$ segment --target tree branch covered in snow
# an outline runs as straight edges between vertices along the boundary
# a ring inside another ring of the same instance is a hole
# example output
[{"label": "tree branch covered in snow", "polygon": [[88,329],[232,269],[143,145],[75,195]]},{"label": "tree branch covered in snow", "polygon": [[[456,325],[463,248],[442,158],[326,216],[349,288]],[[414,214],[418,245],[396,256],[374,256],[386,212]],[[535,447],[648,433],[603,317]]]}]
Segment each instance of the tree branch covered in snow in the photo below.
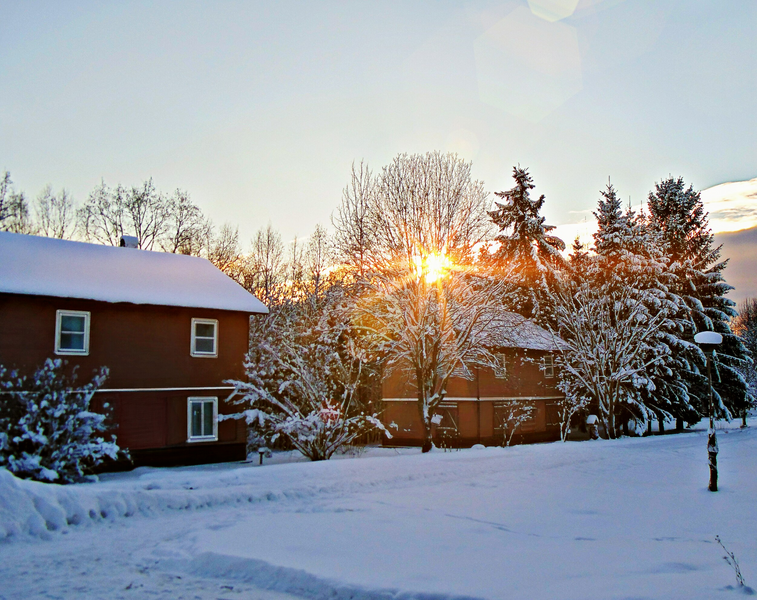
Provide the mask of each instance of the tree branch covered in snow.
[{"label": "tree branch covered in snow", "polygon": [[532,404],[517,402],[508,402],[507,408],[500,417],[500,422],[496,424],[502,429],[503,435],[503,446],[510,446],[515,435],[518,431],[522,424],[530,420],[537,408]]},{"label": "tree branch covered in snow", "polygon": [[354,319],[366,346],[389,370],[400,370],[415,384],[419,411],[425,434],[424,450],[431,449],[431,431],[436,408],[445,396],[447,382],[452,375],[470,378],[472,364],[494,366],[496,361],[483,343],[489,326],[503,309],[502,303],[509,286],[505,279],[486,276],[474,260],[478,246],[490,238],[492,230],[487,213],[487,196],[481,183],[471,178],[471,166],[454,155],[435,152],[422,155],[399,155],[375,177],[363,164],[353,168],[353,175],[335,219],[337,250],[357,283],[358,297]]},{"label": "tree branch covered in snow", "polygon": [[649,409],[640,401],[640,390],[655,388],[649,374],[654,366],[663,360],[668,351],[667,346],[659,343],[659,337],[668,317],[664,309],[652,314],[641,299],[634,297],[631,290],[624,288],[611,292],[586,283],[573,293],[565,290],[557,297],[556,313],[559,335],[566,344],[560,357],[561,375],[559,386],[570,402],[577,404],[589,400],[598,405],[601,418],[611,439],[616,436],[616,418],[621,409],[628,410],[627,416],[646,422]]},{"label": "tree branch covered in snow", "polygon": [[65,483],[79,481],[91,469],[107,459],[116,459],[120,451],[115,441],[107,441],[107,415],[96,413],[89,408],[93,395],[106,379],[108,371],[104,366],[96,373],[91,382],[79,387],[74,387],[75,371],[70,382],[62,372],[64,364],[60,359],[49,360],[29,378],[0,366],[0,465],[18,476],[45,481]]},{"label": "tree branch covered in snow", "polygon": [[498,362],[487,346],[493,326],[503,327],[498,318],[502,309],[502,298],[508,288],[504,281],[479,276],[473,267],[457,267],[442,279],[429,283],[413,271],[399,270],[377,274],[363,284],[363,292],[355,307],[355,322],[363,336],[362,341],[384,364],[388,371],[397,370],[405,374],[416,387],[418,407],[424,427],[426,444],[430,444],[433,418],[446,393],[446,386],[451,376],[472,379],[472,365],[498,367]]},{"label": "tree branch covered in snow", "polygon": [[233,401],[245,409],[238,417],[244,417],[249,425],[258,428],[271,444],[283,436],[297,449],[312,460],[327,460],[341,447],[350,443],[362,434],[378,429],[390,436],[377,414],[361,401],[361,387],[371,375],[367,356],[357,345],[352,335],[348,306],[343,292],[333,287],[319,305],[308,302],[292,303],[277,307],[268,317],[257,323],[252,334],[253,344],[244,364],[249,381],[233,381],[239,398]]}]

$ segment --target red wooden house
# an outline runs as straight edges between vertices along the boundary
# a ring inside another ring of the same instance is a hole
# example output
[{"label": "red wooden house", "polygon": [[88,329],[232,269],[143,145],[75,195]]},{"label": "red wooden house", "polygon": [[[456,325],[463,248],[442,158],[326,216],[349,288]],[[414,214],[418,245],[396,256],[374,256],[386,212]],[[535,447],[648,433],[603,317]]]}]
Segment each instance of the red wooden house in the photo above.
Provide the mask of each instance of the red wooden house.
[{"label": "red wooden house", "polygon": [[[520,424],[513,439],[517,442],[533,442],[559,439],[559,424],[557,402],[565,396],[556,388],[557,381],[554,354],[559,351],[560,340],[555,340],[550,333],[521,316],[509,313],[500,325],[493,331],[486,343],[498,358],[499,369],[482,368],[474,370],[473,380],[453,376],[446,387],[447,394],[437,409],[442,418],[433,433],[437,445],[442,443],[465,446],[481,443],[488,445],[501,445],[508,426],[512,425],[512,416],[525,406],[533,407],[530,418]],[[398,427],[392,430],[392,438],[384,442],[389,445],[421,445],[423,441],[423,428],[419,413],[415,384],[404,374],[396,370],[383,381],[384,421],[387,425],[393,423]]]},{"label": "red wooden house", "polygon": [[78,367],[78,376],[86,381],[97,367],[108,366],[109,378],[95,397],[95,404],[109,403],[113,408],[118,444],[129,449],[136,464],[175,464],[245,459],[246,429],[242,420],[219,421],[217,415],[232,412],[225,401],[234,389],[224,381],[243,377],[243,359],[249,344],[250,315],[267,313],[266,306],[203,258],[98,245],[0,232],[0,364],[29,373],[50,357],[59,357]]}]

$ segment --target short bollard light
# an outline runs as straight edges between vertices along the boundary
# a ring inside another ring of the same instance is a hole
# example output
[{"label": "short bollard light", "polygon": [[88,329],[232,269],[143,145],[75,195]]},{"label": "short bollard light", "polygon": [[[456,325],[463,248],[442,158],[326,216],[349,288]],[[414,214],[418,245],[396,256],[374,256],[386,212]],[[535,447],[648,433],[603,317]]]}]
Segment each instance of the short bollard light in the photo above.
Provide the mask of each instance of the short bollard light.
[{"label": "short bollard light", "polygon": [[265,447],[261,447],[258,449],[259,457],[259,464],[263,466],[263,460],[264,456],[268,453],[268,449]]},{"label": "short bollard light", "polygon": [[717,455],[719,450],[714,425],[714,413],[713,394],[711,366],[715,350],[722,342],[722,335],[716,332],[709,331],[705,331],[696,334],[694,338],[695,341],[706,355],[708,377],[710,390],[709,393],[709,422],[707,448],[710,474],[710,478],[708,487],[709,491],[717,492],[718,487]]}]

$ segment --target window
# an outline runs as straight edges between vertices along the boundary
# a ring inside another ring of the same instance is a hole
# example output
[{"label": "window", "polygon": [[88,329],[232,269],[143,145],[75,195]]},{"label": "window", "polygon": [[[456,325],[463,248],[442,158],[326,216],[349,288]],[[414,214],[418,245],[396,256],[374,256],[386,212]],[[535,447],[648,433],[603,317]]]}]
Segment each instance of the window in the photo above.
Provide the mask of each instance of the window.
[{"label": "window", "polygon": [[217,415],[218,398],[211,398],[203,397],[197,398],[190,397],[188,400],[188,441],[214,441],[218,440],[217,427],[218,420]]},{"label": "window", "polygon": [[494,371],[495,378],[503,379],[507,379],[507,356],[504,354],[495,354],[494,356],[496,360]]},{"label": "window", "polygon": [[198,319],[192,319],[191,342],[191,355],[197,357],[217,357],[218,325],[218,320]]},{"label": "window", "polygon": [[55,353],[59,355],[88,355],[89,351],[89,335],[90,313],[85,311],[71,311],[57,310],[56,317]]},{"label": "window", "polygon": [[554,378],[554,362],[552,354],[542,357],[542,363],[541,368],[544,373],[545,378]]}]

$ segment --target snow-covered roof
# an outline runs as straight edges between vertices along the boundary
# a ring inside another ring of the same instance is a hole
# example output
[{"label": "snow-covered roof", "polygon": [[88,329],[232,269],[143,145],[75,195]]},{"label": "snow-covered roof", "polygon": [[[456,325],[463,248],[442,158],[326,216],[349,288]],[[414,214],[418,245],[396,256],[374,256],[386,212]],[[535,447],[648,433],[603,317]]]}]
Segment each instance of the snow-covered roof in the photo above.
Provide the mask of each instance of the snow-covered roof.
[{"label": "snow-covered roof", "polygon": [[100,245],[4,232],[0,232],[0,293],[6,293],[88,299],[109,302],[215,309],[267,314],[268,310],[263,303],[203,258],[174,254]]},{"label": "snow-covered roof", "polygon": [[548,351],[560,351],[566,342],[519,314],[508,312],[490,326],[488,331],[489,337],[485,342],[493,347],[510,348],[519,348]]}]

